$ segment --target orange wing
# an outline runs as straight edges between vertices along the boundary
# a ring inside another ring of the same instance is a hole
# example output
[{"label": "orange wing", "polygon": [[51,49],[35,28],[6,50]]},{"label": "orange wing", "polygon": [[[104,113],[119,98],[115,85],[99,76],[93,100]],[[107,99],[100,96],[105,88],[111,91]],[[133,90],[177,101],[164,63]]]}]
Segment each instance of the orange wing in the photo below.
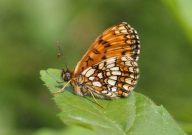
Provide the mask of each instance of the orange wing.
[{"label": "orange wing", "polygon": [[96,39],[96,40],[91,46],[82,58],[78,63],[74,71],[74,77],[79,75],[84,70],[89,67],[111,57],[120,57],[123,55],[129,56],[133,58],[136,62],[138,60],[138,56],[140,52],[140,47],[139,42],[140,44],[139,38],[135,29],[133,28],[125,22],[123,22],[110,28],[103,32],[103,34]]}]

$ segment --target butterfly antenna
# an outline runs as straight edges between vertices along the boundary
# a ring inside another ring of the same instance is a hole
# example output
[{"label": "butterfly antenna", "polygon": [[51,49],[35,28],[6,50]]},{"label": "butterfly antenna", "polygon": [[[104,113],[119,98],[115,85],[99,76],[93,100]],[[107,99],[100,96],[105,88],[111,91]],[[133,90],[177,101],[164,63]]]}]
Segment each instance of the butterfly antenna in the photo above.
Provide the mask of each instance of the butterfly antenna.
[{"label": "butterfly antenna", "polygon": [[63,56],[63,52],[61,48],[60,42],[58,41],[56,41],[57,51],[57,57],[58,59],[62,57]]},{"label": "butterfly antenna", "polygon": [[100,107],[104,109],[104,108],[96,99],[94,95],[91,90],[88,89],[88,90],[91,94],[92,98],[93,96],[94,103],[98,105]]},{"label": "butterfly antenna", "polygon": [[[57,51],[57,57],[58,59],[62,57],[63,55],[63,51],[61,47],[61,45],[59,41],[60,40],[56,41]],[[65,64],[66,69],[68,69],[67,65]],[[65,60],[65,57],[64,58]]]},{"label": "butterfly antenna", "polygon": [[59,93],[61,93],[65,91],[65,89],[69,83],[70,83],[72,79],[70,80],[59,90],[53,93],[55,95]]},{"label": "butterfly antenna", "polygon": [[68,70],[69,69],[66,63],[65,66],[66,70]]}]

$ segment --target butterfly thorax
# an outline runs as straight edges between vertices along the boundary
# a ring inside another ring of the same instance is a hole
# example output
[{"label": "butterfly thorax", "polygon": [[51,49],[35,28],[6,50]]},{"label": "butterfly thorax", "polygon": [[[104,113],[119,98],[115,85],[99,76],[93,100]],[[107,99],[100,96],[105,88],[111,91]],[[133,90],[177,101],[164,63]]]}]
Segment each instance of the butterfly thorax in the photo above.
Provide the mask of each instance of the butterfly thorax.
[{"label": "butterfly thorax", "polygon": [[66,70],[62,69],[61,77],[65,82],[69,82],[69,80],[71,84],[75,93],[81,96],[86,95],[87,92],[85,88],[84,87],[85,77],[81,75],[79,75],[75,77],[73,76],[73,72],[72,72],[68,69]]},{"label": "butterfly thorax", "polygon": [[86,89],[84,88],[85,84],[84,85],[85,79],[85,77],[81,75],[77,76],[79,77],[75,77],[71,80],[71,84],[73,88],[75,94],[76,93],[78,95],[82,96],[86,95],[85,92],[86,94]]}]

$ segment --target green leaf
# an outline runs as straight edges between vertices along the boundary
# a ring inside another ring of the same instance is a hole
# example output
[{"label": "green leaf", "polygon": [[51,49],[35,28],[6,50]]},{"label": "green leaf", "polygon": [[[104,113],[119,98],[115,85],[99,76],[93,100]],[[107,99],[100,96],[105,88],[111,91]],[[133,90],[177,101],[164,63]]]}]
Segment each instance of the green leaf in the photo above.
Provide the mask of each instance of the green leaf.
[{"label": "green leaf", "polygon": [[[78,125],[84,127],[93,131],[97,134],[104,135],[108,134],[113,135],[186,135],[184,132],[177,124],[163,106],[158,106],[153,103],[150,99],[141,94],[134,92],[127,98],[124,98],[116,100],[107,100],[97,99],[98,103],[104,107],[102,108],[94,103],[93,97],[81,97],[70,92],[71,88],[69,86],[66,91],[62,93],[58,94],[54,96],[54,100],[61,111],[59,115],[63,122],[68,125]],[[46,70],[41,70],[41,78],[45,83],[46,86],[50,89],[51,93],[58,91],[60,88],[57,86],[62,86],[56,81],[61,81],[60,77],[61,71],[54,69],[50,69]]]},{"label": "green leaf", "polygon": [[71,127],[58,130],[57,128],[57,130],[53,129],[44,128],[37,131],[32,135],[96,135],[95,133],[85,128],[75,126],[71,126]]}]

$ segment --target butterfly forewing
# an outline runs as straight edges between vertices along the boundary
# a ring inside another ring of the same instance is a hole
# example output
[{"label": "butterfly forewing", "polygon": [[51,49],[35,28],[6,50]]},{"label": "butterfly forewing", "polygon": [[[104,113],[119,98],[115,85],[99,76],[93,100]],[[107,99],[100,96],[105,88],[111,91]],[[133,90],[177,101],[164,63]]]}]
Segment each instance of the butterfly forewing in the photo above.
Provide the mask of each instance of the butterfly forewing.
[{"label": "butterfly forewing", "polygon": [[78,76],[84,70],[89,67],[111,57],[120,57],[123,55],[129,56],[133,58],[133,59],[137,61],[138,59],[138,55],[140,52],[139,38],[136,31],[129,25],[125,22],[124,22],[110,28],[103,32],[103,34],[96,39],[96,40],[91,46],[80,61],[78,63],[76,67],[74,72],[74,76]]}]

